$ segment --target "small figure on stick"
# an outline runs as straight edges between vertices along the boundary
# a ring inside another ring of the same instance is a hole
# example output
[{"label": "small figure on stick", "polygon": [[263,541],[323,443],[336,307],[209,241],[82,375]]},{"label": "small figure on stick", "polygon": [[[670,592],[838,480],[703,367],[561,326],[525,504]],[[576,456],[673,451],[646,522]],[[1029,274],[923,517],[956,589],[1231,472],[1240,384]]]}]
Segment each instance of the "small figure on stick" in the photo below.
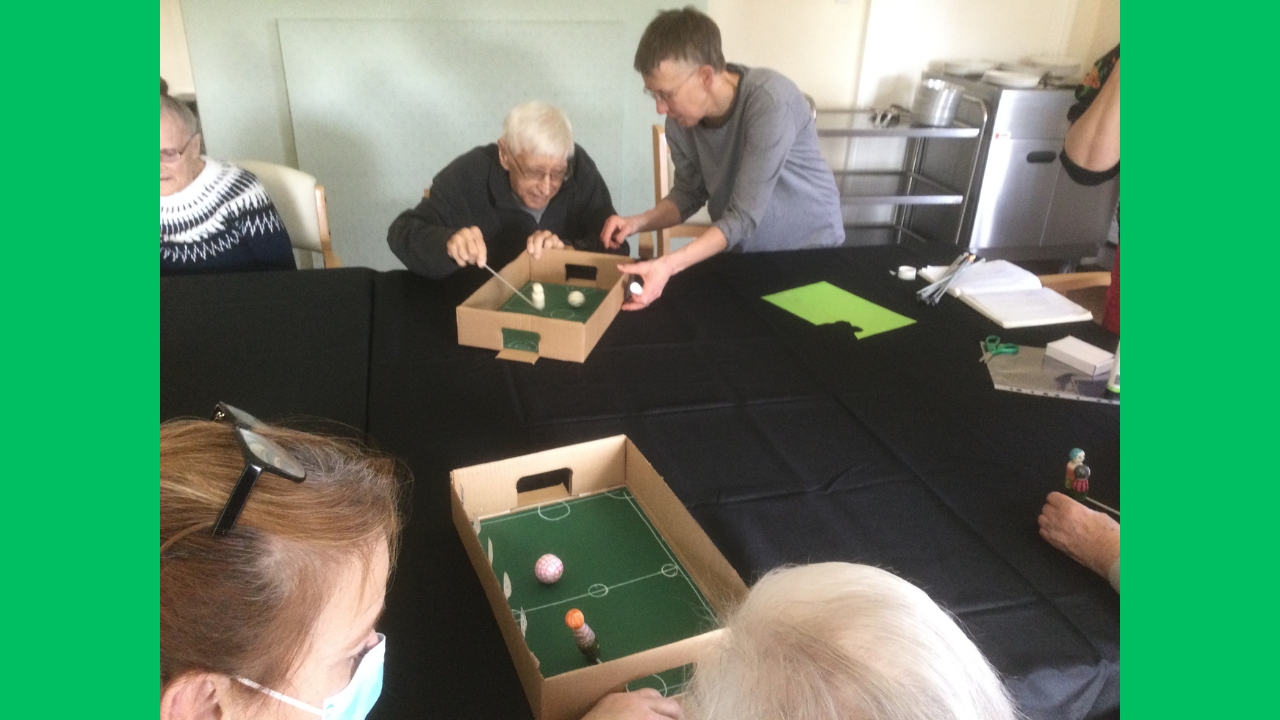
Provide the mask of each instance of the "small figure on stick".
[{"label": "small figure on stick", "polygon": [[1081,463],[1074,469],[1074,480],[1071,493],[1072,498],[1078,501],[1084,501],[1087,497],[1089,486],[1089,479],[1091,472],[1089,466]]},{"label": "small figure on stick", "polygon": [[573,633],[578,648],[588,660],[594,663],[600,663],[600,649],[595,635],[591,628],[586,624],[583,613],[578,609],[574,608],[567,612],[565,618],[566,625]]},{"label": "small figure on stick", "polygon": [[[1083,499],[1083,493],[1077,491],[1076,486],[1080,479],[1084,481],[1084,492],[1087,492],[1088,484],[1087,480],[1090,472],[1088,467],[1084,465],[1085,453],[1081,448],[1074,448],[1069,451],[1069,461],[1066,466],[1064,488],[1073,498],[1079,500]],[[1077,472],[1079,467],[1084,467],[1084,477],[1080,478]]]}]

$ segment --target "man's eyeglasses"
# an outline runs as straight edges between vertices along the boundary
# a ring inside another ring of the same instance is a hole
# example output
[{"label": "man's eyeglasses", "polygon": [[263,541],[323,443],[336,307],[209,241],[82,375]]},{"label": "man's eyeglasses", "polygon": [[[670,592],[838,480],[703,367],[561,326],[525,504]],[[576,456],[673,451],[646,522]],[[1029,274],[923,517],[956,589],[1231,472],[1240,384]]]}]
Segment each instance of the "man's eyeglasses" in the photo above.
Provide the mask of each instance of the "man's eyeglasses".
[{"label": "man's eyeglasses", "polygon": [[654,100],[662,103],[665,105],[670,105],[675,96],[691,78],[698,74],[696,70],[671,89],[664,91],[656,91],[645,88],[644,93]]},{"label": "man's eyeglasses", "polygon": [[548,180],[551,185],[560,185],[572,177],[572,169],[568,164],[564,169],[541,172],[535,175],[526,170],[519,162],[514,153],[510,153],[509,156],[518,171],[525,179],[537,182]]},{"label": "man's eyeglasses", "polygon": [[191,143],[199,134],[199,131],[191,136],[181,148],[177,149],[160,149],[160,161],[167,164],[175,162],[187,149]]},{"label": "man's eyeglasses", "polygon": [[215,524],[213,532],[214,536],[225,536],[234,525],[260,475],[265,471],[299,483],[306,479],[306,470],[292,455],[275,443],[256,432],[264,424],[252,415],[225,403],[219,402],[211,419],[232,424],[245,461],[245,466]]}]

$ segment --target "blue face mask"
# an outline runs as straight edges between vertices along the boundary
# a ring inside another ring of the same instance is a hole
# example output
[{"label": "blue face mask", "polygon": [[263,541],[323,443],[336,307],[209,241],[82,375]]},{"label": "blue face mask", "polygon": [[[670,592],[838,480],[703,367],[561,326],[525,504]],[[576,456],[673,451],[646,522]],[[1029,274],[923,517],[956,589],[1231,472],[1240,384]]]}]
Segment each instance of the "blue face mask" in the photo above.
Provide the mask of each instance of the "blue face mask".
[{"label": "blue face mask", "polygon": [[385,648],[385,636],[378,633],[379,642],[363,655],[349,684],[338,693],[324,700],[322,708],[318,708],[260,685],[245,678],[235,678],[240,682],[274,698],[327,720],[364,720],[378,699],[382,688]]}]

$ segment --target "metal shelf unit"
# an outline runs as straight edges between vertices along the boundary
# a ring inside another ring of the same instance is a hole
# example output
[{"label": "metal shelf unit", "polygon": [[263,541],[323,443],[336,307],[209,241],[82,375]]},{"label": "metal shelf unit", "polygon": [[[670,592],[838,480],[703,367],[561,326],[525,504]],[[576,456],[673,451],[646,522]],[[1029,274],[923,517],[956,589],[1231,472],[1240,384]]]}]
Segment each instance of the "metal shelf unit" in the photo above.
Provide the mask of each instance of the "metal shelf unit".
[{"label": "metal shelf unit", "polygon": [[[961,101],[977,104],[981,111],[982,122],[976,126],[957,121],[946,127],[915,126],[910,110],[896,105],[891,109],[900,118],[892,127],[879,127],[873,121],[874,110],[818,109],[816,115],[817,132],[820,138],[906,138],[907,146],[901,171],[876,171],[833,168],[843,205],[895,205],[894,218],[890,225],[856,226],[858,230],[887,232],[899,244],[904,234],[923,241],[933,240],[907,228],[911,207],[918,205],[958,205],[962,217],[971,199],[982,142],[988,118],[987,102],[977,96],[965,94]],[[945,140],[975,140],[966,187],[955,188],[924,175],[920,168],[924,142]],[[960,230],[958,222],[956,236],[944,239],[960,245]]]}]

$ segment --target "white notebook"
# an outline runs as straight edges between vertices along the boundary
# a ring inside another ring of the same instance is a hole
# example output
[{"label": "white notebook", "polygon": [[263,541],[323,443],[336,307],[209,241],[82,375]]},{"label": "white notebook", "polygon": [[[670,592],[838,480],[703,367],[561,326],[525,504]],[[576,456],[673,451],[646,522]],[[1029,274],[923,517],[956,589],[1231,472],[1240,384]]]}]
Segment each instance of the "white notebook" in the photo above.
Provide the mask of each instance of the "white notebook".
[{"label": "white notebook", "polygon": [[[1004,328],[1014,328],[1093,320],[1091,312],[1053,290],[1042,287],[1037,276],[1005,260],[976,263],[964,268],[946,291]],[[921,271],[921,276],[932,282],[942,275],[946,268],[942,266],[928,266]]]}]

